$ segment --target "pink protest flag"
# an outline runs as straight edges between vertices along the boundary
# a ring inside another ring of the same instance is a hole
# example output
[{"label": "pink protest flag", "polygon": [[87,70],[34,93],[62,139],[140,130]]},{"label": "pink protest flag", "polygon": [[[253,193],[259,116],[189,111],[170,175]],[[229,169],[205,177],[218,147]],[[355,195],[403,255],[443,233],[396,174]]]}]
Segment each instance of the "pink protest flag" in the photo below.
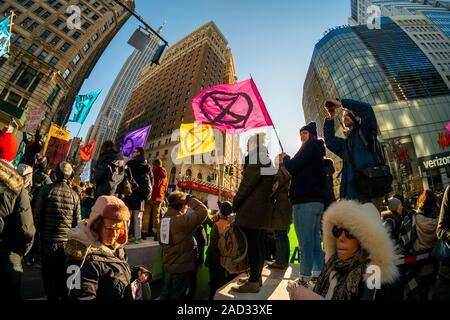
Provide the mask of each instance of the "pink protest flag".
[{"label": "pink protest flag", "polygon": [[450,135],[450,122],[449,122],[446,127],[447,133],[449,133]]},{"label": "pink protest flag", "polygon": [[227,84],[214,86],[203,91],[197,97],[193,99],[192,106],[195,121],[210,125],[226,133],[238,134],[252,129],[274,125],[267,111],[266,107],[256,86],[252,78],[235,84]]}]

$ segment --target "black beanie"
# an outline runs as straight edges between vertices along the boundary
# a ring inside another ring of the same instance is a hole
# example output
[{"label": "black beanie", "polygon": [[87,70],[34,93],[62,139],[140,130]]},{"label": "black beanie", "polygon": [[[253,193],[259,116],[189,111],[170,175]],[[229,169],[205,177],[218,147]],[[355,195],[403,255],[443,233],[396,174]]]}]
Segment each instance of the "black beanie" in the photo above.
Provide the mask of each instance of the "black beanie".
[{"label": "black beanie", "polygon": [[225,217],[229,216],[232,212],[233,211],[231,202],[225,201],[226,202],[222,202],[220,206],[220,214]]},{"label": "black beanie", "polygon": [[315,122],[312,122],[307,125],[301,128],[300,131],[307,131],[311,134],[317,137],[317,127]]}]

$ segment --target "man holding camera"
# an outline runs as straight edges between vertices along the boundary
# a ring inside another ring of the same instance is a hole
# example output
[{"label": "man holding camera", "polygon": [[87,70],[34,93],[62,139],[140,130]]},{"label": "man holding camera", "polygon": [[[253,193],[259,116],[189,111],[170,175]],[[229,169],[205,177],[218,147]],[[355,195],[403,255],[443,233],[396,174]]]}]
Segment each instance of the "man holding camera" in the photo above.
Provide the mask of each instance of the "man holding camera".
[{"label": "man holding camera", "polygon": [[[340,190],[340,198],[360,201],[364,203],[374,201],[373,197],[369,194],[362,192],[355,182],[355,175],[359,168],[367,167],[376,163],[374,148],[378,129],[377,122],[373,109],[369,104],[353,100],[345,99],[341,101],[337,99],[327,99],[325,106],[329,116],[325,121],[324,126],[324,136],[327,148],[343,160],[343,165]],[[343,127],[346,138],[337,137],[335,131],[335,120],[338,108],[344,108],[343,119],[339,121]]]},{"label": "man holding camera", "polygon": [[[186,293],[189,287],[189,283],[191,272],[195,270],[196,256],[194,249],[193,231],[206,220],[208,211],[201,201],[190,195],[180,192],[172,192],[168,198],[169,204],[169,209],[161,221],[159,234],[161,243],[163,244],[163,282],[160,300],[176,300],[180,301],[186,299]],[[188,207],[193,211],[190,215],[186,214]]]}]

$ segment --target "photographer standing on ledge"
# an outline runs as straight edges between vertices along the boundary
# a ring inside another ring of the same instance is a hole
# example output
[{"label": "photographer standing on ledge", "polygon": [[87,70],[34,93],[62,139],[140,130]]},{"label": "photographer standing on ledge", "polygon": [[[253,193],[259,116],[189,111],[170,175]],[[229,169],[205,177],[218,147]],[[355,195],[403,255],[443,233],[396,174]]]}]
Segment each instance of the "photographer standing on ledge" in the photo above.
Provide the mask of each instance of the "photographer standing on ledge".
[{"label": "photographer standing on ledge", "polygon": [[[377,161],[375,154],[375,145],[377,134],[377,121],[373,109],[369,104],[353,100],[344,99],[342,102],[337,99],[327,99],[325,106],[329,116],[325,121],[324,126],[324,136],[327,148],[343,160],[343,168],[341,174],[340,198],[344,199],[357,200],[364,203],[372,201],[379,209],[380,199],[373,199],[382,195],[373,196],[372,194],[364,192],[358,185],[358,181],[354,181],[358,169],[375,165]],[[336,136],[335,131],[335,118],[337,114],[337,109],[345,107],[341,124],[344,127],[345,139]]]}]

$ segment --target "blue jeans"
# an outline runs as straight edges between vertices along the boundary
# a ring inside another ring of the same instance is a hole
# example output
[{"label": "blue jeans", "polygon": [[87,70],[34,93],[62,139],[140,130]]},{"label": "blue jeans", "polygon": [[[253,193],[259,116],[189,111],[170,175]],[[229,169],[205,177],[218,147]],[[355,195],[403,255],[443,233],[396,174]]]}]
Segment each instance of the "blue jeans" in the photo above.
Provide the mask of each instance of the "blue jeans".
[{"label": "blue jeans", "polygon": [[289,264],[290,248],[289,237],[288,239],[289,228],[286,230],[276,230],[274,231],[275,239],[275,262],[281,265],[285,265],[285,266]]},{"label": "blue jeans", "polygon": [[312,271],[320,272],[323,268],[324,262],[323,252],[321,246],[321,237],[320,233],[321,227],[321,218],[323,213],[324,205],[321,203],[306,203],[293,205],[294,218],[293,216],[295,229],[299,244],[300,260],[300,275],[309,277],[312,276]]}]

